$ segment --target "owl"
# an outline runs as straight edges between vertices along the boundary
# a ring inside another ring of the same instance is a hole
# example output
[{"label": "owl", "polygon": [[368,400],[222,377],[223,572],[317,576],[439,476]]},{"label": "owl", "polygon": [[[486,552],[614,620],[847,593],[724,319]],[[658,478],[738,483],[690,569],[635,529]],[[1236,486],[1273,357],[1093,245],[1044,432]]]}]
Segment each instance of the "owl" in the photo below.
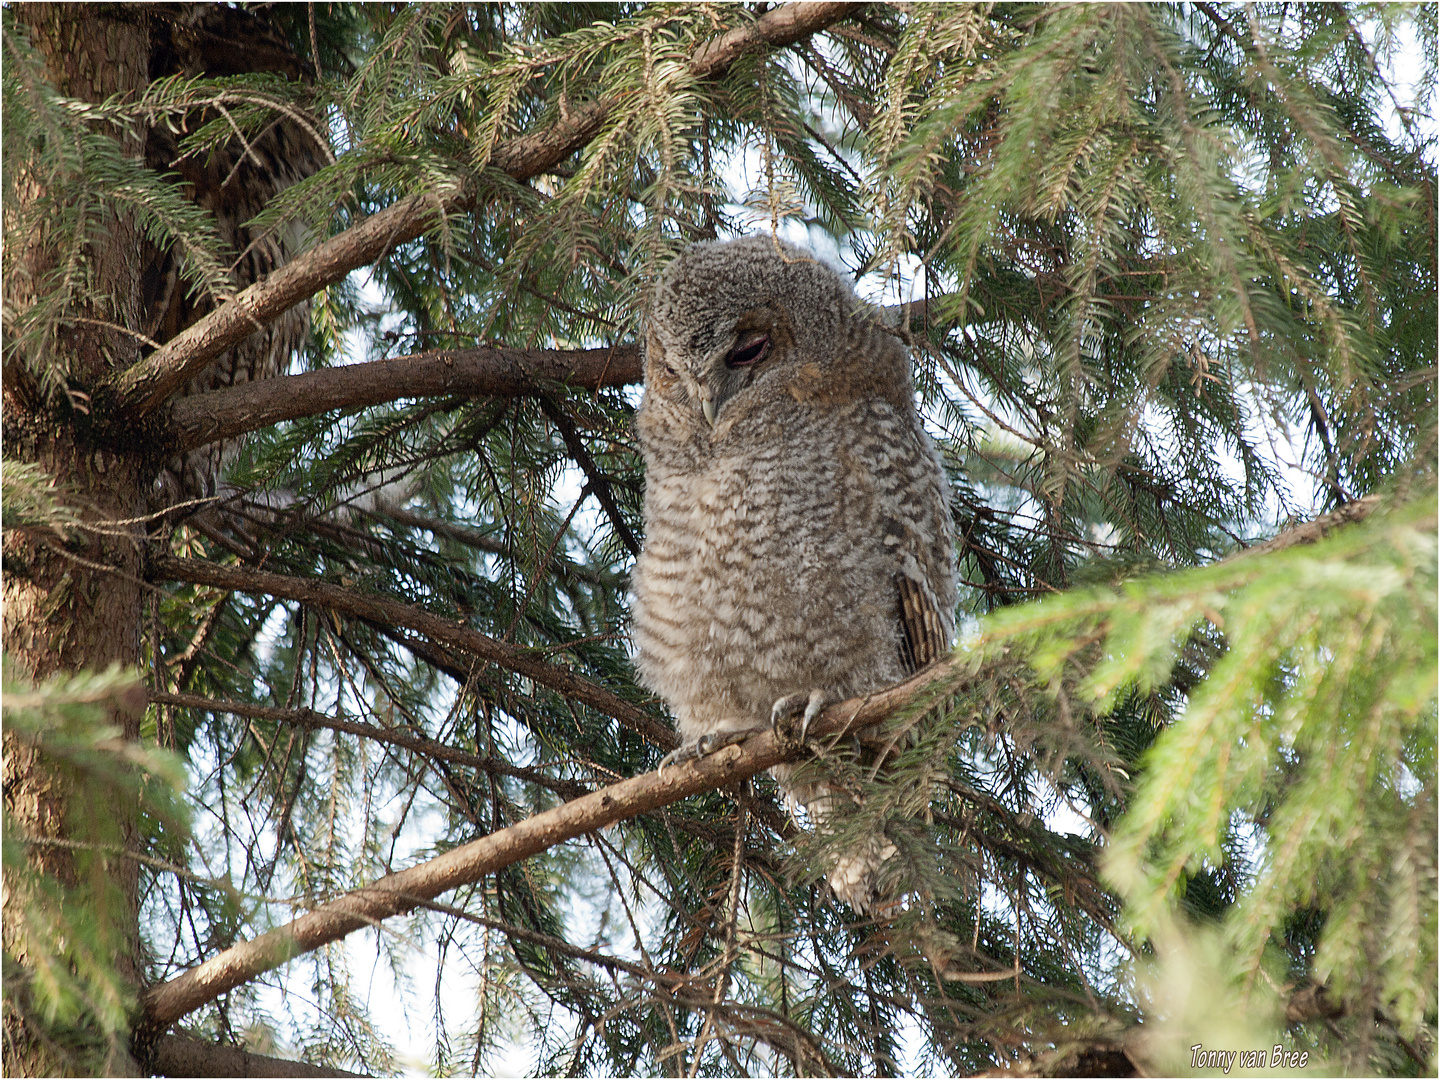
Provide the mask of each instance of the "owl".
[{"label": "owl", "polygon": [[[645,541],[632,576],[633,639],[638,676],[673,710],[683,744],[670,759],[703,756],[769,723],[805,726],[826,704],[893,685],[948,650],[953,631],[956,587],[948,484],[915,408],[907,351],[860,303],[844,279],[809,253],[770,236],[691,245],[669,265],[658,280],[645,329],[645,395],[635,421],[645,461]],[[880,866],[895,849],[877,837],[839,860],[828,875],[834,893],[863,915],[876,901]],[[820,780],[801,780],[793,765],[772,770],[783,792],[821,828],[843,793]]]}]

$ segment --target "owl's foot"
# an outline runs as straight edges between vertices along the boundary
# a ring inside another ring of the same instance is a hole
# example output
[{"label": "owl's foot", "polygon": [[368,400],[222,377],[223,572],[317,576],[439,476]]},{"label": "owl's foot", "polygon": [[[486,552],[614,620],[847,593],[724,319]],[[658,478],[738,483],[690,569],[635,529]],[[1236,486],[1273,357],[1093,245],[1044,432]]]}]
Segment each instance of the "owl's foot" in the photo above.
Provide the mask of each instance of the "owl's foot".
[{"label": "owl's foot", "polygon": [[806,694],[798,693],[778,698],[772,707],[771,726],[778,744],[784,751],[791,752],[804,745],[811,721],[829,705],[839,699],[823,690],[815,689]]},{"label": "owl's foot", "polygon": [[683,745],[663,757],[657,768],[658,778],[663,781],[663,771],[668,766],[675,766],[687,761],[700,759],[727,747],[741,742],[754,733],[750,729],[706,734],[691,742]]}]

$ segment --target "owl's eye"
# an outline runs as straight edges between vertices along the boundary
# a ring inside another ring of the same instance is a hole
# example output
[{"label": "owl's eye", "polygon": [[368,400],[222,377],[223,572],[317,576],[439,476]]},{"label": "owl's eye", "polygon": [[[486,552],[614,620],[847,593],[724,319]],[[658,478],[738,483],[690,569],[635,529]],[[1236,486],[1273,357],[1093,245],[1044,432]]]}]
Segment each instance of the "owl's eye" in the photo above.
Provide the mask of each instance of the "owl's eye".
[{"label": "owl's eye", "polygon": [[726,358],[727,367],[733,368],[752,365],[768,355],[771,342],[769,335],[763,334],[751,335],[741,339]]}]

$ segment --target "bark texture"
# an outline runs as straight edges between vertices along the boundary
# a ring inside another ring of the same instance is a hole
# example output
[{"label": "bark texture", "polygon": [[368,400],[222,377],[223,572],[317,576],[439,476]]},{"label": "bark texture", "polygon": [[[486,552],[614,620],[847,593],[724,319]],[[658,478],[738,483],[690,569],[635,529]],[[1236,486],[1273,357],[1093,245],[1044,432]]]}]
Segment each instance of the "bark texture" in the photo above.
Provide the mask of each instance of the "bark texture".
[{"label": "bark texture", "polygon": [[352,1077],[367,1075],[250,1053],[237,1047],[221,1045],[182,1035],[167,1035],[157,1041],[153,1062],[159,1075],[174,1077]]},{"label": "bark texture", "polygon": [[643,374],[638,345],[628,344],[609,349],[575,350],[527,350],[491,347],[431,350],[407,356],[246,383],[236,387],[181,398],[170,407],[170,421],[181,451],[286,421],[342,408],[357,408],[405,398],[454,394],[466,396],[516,396],[538,393],[548,382],[591,389],[640,383]]},{"label": "bark texture", "polygon": [[[143,605],[138,534],[122,525],[103,532],[76,530],[68,539],[9,529],[4,547],[4,648],[16,675],[40,681],[61,672],[138,666]],[[7,457],[38,465],[65,490],[85,521],[125,520],[142,512],[147,469],[138,458],[90,445],[83,414],[21,394],[5,395],[4,428]],[[45,60],[52,83],[64,94],[94,102],[119,92],[138,92],[148,83],[148,17],[142,8],[34,3],[15,7],[13,15]],[[71,815],[86,809],[73,804],[72,785],[32,746],[7,733],[4,739],[4,800],[15,829],[46,840],[69,837]],[[32,846],[31,866],[55,877],[66,890],[100,891],[119,902],[96,907],[128,944],[115,959],[121,976],[133,985],[138,982],[136,943],[137,864],[133,860],[99,856],[83,861],[62,846]],[[127,217],[111,216],[100,243],[88,252],[95,277],[85,317],[125,327],[139,324],[138,230]],[[58,342],[57,354],[80,385],[93,385],[136,358],[134,338],[94,323],[79,323]],[[6,996],[3,1063],[6,1075],[48,1075],[76,1067],[37,1030],[23,991]],[[7,305],[29,303],[58,259],[51,237],[39,235],[22,257],[23,270],[8,284]],[[22,911],[36,899],[22,887],[8,887],[4,897],[4,945],[7,953],[25,967],[40,944],[27,936]],[[135,806],[116,806],[121,842],[133,843]],[[122,709],[114,717],[128,739],[138,735],[139,713]],[[104,1067],[122,1073],[134,1071],[134,1063],[123,1050],[110,1054]],[[141,135],[120,135],[122,152],[137,157],[143,150]],[[29,198],[44,196],[36,184],[20,186]]]}]

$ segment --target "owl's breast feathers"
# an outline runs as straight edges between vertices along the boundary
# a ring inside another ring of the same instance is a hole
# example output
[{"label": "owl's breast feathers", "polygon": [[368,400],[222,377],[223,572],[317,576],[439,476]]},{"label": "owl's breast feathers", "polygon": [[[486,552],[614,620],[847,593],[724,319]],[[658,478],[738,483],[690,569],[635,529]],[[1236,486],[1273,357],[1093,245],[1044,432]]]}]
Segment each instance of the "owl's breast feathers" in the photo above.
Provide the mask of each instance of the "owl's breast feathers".
[{"label": "owl's breast feathers", "polygon": [[908,400],[903,411],[873,393],[840,405],[802,397],[803,393],[772,398],[765,407],[721,421],[693,471],[650,467],[646,497],[647,541],[634,575],[636,660],[643,680],[672,704],[686,736],[762,723],[774,698],[818,686],[846,697],[895,682],[945,652],[953,624],[954,590],[944,476]]}]

